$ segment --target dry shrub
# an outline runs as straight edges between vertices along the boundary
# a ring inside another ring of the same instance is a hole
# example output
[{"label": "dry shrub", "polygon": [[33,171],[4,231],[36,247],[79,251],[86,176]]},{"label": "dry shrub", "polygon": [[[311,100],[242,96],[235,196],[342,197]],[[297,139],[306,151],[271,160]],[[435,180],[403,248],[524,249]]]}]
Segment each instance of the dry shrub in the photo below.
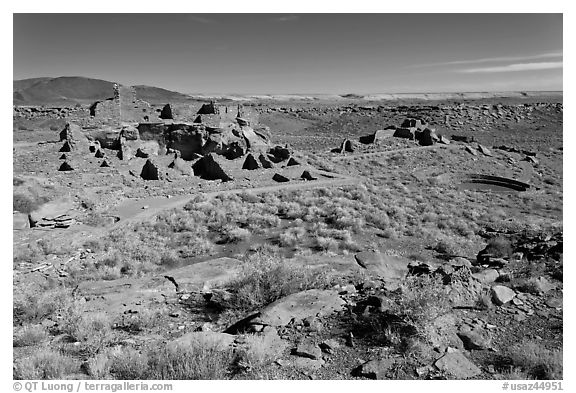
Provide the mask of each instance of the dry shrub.
[{"label": "dry shrub", "polygon": [[227,283],[225,287],[232,295],[223,307],[238,310],[251,310],[260,308],[290,294],[313,288],[324,288],[329,284],[325,272],[288,264],[276,254],[259,251],[248,258],[245,262],[238,277]]},{"label": "dry shrub", "polygon": [[15,347],[21,347],[37,345],[47,340],[48,336],[48,333],[45,327],[41,325],[28,325],[14,331],[13,345]]},{"label": "dry shrub", "polygon": [[[533,341],[525,339],[520,343],[511,347],[509,355],[514,366],[520,369],[520,375],[524,374],[528,378],[521,378],[524,379],[555,380],[561,380],[563,377],[563,354],[562,350],[550,350]],[[514,372],[518,373],[518,369]]]},{"label": "dry shrub", "polygon": [[67,356],[56,350],[45,348],[34,353],[30,356],[22,359],[16,360],[14,366],[14,379],[34,380],[53,379],[64,379],[65,376],[78,372],[79,364],[74,358]]}]

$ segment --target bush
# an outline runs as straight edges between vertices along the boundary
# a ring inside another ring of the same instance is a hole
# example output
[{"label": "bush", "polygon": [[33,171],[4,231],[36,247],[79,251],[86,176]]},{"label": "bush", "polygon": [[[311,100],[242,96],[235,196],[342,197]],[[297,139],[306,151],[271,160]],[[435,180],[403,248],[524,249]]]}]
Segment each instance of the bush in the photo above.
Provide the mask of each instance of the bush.
[{"label": "bush", "polygon": [[440,276],[422,275],[418,276],[408,276],[401,285],[401,292],[397,297],[393,303],[390,311],[394,314],[402,318],[404,322],[415,328],[416,334],[426,341],[429,341],[429,331],[435,319],[450,311],[451,307],[448,297],[444,290],[444,285]]},{"label": "bush", "polygon": [[250,257],[244,264],[238,278],[229,282],[225,287],[233,296],[222,306],[236,310],[251,310],[260,308],[290,294],[313,288],[324,288],[329,284],[325,272],[285,264],[281,258],[273,254],[258,252]]},{"label": "bush", "polygon": [[511,347],[509,355],[514,366],[518,367],[521,371],[520,375],[524,374],[528,377],[523,379],[556,380],[561,380],[563,377],[563,355],[562,350],[549,350],[543,347],[538,343],[533,341],[525,340],[518,344]]},{"label": "bush", "polygon": [[125,380],[131,380],[146,379],[148,375],[148,363],[149,359],[146,353],[142,354],[133,348],[128,347],[126,348],[118,348],[111,351],[109,355],[109,367],[110,373],[114,375],[116,379]]},{"label": "bush", "polygon": [[66,376],[78,372],[78,364],[76,360],[57,351],[50,349],[42,349],[29,357],[15,361],[14,370],[14,379],[25,380],[63,379]]}]

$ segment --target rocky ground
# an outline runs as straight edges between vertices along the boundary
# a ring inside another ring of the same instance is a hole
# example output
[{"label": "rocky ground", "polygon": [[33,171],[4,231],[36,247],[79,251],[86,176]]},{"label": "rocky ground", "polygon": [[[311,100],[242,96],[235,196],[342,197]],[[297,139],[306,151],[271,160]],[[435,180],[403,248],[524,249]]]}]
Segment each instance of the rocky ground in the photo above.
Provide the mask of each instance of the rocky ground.
[{"label": "rocky ground", "polygon": [[[277,164],[274,168],[236,169],[232,181],[206,180],[191,176],[146,180],[130,174],[144,165],[147,158],[137,157],[127,163],[117,158],[112,150],[102,147],[103,157],[70,152],[78,169],[61,173],[59,133],[66,123],[67,111],[34,111],[23,130],[20,114],[14,114],[14,378],[27,379],[63,378],[134,379],[561,379],[563,338],[562,104],[554,100],[541,103],[532,98],[402,103],[265,103],[255,106],[275,145],[289,144],[297,165]],[[305,169],[317,178],[313,181],[299,179]],[[402,128],[419,140],[399,137]],[[275,174],[285,176],[288,182],[273,180]],[[111,168],[100,167],[103,158],[109,161]]]}]

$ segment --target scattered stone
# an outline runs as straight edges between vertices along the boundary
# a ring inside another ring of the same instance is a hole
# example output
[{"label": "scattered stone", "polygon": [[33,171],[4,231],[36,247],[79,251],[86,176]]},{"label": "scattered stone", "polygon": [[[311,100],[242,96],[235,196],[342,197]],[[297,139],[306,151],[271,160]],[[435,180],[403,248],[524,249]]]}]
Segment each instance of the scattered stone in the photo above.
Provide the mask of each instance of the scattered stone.
[{"label": "scattered stone", "polygon": [[457,334],[462,341],[465,349],[470,350],[481,350],[486,349],[490,347],[490,342],[488,334],[485,330],[478,327],[474,328],[470,328],[468,325],[463,325],[460,330]]},{"label": "scattered stone", "polygon": [[95,154],[95,157],[98,158],[102,158],[104,157],[104,153],[99,149],[98,149]]},{"label": "scattered stone", "polygon": [[466,145],[465,148],[465,150],[475,156],[477,156],[477,151],[473,149],[473,148],[468,145]]},{"label": "scattered stone", "polygon": [[333,354],[335,350],[339,348],[341,346],[340,345],[337,340],[333,339],[327,339],[329,340],[325,340],[319,344],[320,349],[321,348],[322,352],[329,354]]},{"label": "scattered stone", "polygon": [[293,354],[298,356],[305,357],[312,359],[320,359],[322,355],[321,350],[316,344],[309,342],[305,342],[300,344],[293,350]]},{"label": "scattered stone", "polygon": [[547,299],[545,303],[548,307],[553,308],[562,308],[563,306],[563,302],[562,298],[555,297],[551,297]]},{"label": "scattered stone", "polygon": [[442,135],[440,135],[438,140],[438,144],[439,143],[443,144],[448,145],[450,144],[450,140],[446,137]]},{"label": "scattered stone", "polygon": [[371,360],[363,364],[359,367],[357,371],[358,375],[372,379],[381,380],[386,379],[386,375],[395,363],[395,359],[383,359],[379,360]]},{"label": "scattered stone", "polygon": [[488,156],[492,157],[493,155],[491,151],[487,148],[484,146],[480,144],[478,144],[478,151],[479,151],[483,154],[487,156]]},{"label": "scattered stone", "polygon": [[499,276],[499,274],[497,270],[493,269],[486,269],[482,271],[477,273],[472,274],[472,278],[473,277],[480,282],[485,284],[489,284],[494,282]]},{"label": "scattered stone", "polygon": [[516,296],[515,292],[511,289],[505,286],[500,285],[496,285],[491,288],[492,298],[495,303],[500,306],[507,303],[512,300]]},{"label": "scattered stone", "polygon": [[481,370],[473,363],[469,360],[459,351],[453,351],[446,354],[435,362],[435,366],[440,370],[445,372],[453,376],[457,379],[466,379],[475,377],[481,374]]}]

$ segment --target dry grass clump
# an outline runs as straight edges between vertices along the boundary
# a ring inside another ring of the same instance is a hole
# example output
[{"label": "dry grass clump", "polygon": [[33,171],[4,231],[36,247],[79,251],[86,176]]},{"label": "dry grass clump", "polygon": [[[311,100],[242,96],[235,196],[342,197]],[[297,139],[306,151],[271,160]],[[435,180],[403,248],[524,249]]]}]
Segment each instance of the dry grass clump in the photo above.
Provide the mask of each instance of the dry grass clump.
[{"label": "dry grass clump", "polygon": [[525,339],[520,343],[511,347],[508,355],[512,362],[513,366],[510,373],[520,378],[509,378],[512,379],[527,379],[550,380],[559,380],[563,379],[563,350],[549,350],[542,346],[537,342]]},{"label": "dry grass clump", "polygon": [[410,276],[402,282],[400,294],[394,300],[391,307],[390,312],[402,318],[404,322],[415,328],[417,336],[421,337],[424,341],[428,341],[429,335],[429,331],[435,319],[445,314],[451,310],[451,305],[448,297],[441,277],[433,275],[420,275],[418,276]]},{"label": "dry grass clump", "polygon": [[14,328],[13,347],[19,347],[32,346],[40,344],[44,342],[48,339],[48,333],[45,327],[41,325],[26,325],[19,328]]},{"label": "dry grass clump", "polygon": [[23,380],[40,380],[63,379],[68,375],[78,372],[79,368],[79,362],[70,356],[65,355],[59,351],[47,348],[43,348],[29,356],[15,361],[13,375],[14,379]]},{"label": "dry grass clump", "polygon": [[324,272],[307,268],[298,267],[288,264],[277,255],[264,252],[257,252],[249,257],[245,262],[242,269],[237,278],[227,283],[225,289],[231,293],[231,297],[223,304],[224,308],[240,311],[244,311],[258,309],[290,294],[313,288],[325,288],[328,284],[328,279]]}]

